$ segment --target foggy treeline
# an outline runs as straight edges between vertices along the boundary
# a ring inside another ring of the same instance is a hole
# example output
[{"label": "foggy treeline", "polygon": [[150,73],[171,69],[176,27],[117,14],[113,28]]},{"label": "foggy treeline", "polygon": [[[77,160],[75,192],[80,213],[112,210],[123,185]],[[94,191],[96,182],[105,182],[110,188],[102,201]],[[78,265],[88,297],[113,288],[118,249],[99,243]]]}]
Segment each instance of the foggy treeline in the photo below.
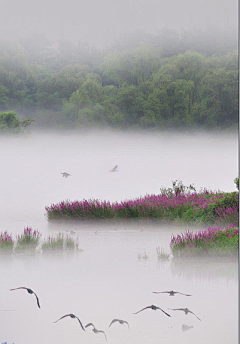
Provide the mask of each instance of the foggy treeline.
[{"label": "foggy treeline", "polygon": [[65,40],[53,42],[42,36],[33,36],[17,41],[0,40],[0,112],[14,111],[21,118],[35,119],[34,126],[40,128],[76,128],[86,126],[108,126],[122,128],[128,127],[143,128],[232,128],[238,126],[238,70],[237,33],[213,31],[178,32],[166,28],[155,35],[138,32],[119,39],[105,49],[96,49],[82,42],[75,43]]}]

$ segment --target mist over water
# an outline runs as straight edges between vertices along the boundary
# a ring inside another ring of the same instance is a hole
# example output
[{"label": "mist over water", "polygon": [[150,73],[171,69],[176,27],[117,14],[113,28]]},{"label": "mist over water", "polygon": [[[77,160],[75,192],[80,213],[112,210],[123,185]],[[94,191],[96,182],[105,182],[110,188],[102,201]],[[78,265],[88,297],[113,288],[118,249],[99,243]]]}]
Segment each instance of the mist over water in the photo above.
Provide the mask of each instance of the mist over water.
[{"label": "mist over water", "polygon": [[[169,243],[172,235],[184,231],[188,226],[176,227],[148,222],[129,223],[125,222],[93,224],[48,224],[45,215],[45,206],[65,200],[79,200],[93,198],[114,202],[160,192],[160,187],[171,187],[174,180],[179,179],[186,185],[193,184],[198,191],[202,188],[225,191],[235,191],[234,180],[238,174],[238,139],[236,134],[180,133],[161,133],[90,131],[73,135],[67,134],[34,134],[23,137],[1,138],[0,223],[1,231],[7,230],[15,236],[23,232],[24,227],[29,226],[40,231],[43,239],[60,231],[69,234],[78,239],[82,252],[49,254],[38,252],[34,254],[15,254],[11,256],[0,256],[0,271],[2,278],[0,290],[0,310],[16,310],[9,312],[0,312],[1,329],[0,340],[10,343],[28,344],[53,343],[59,344],[72,343],[98,343],[105,342],[103,334],[94,334],[89,328],[83,333],[76,319],[66,318],[54,324],[57,319],[66,314],[73,313],[80,318],[84,325],[91,322],[100,330],[105,330],[109,343],[210,343],[237,343],[238,266],[236,260],[196,260],[180,261],[172,259],[163,263],[157,260],[156,248],[160,247],[170,254]],[[37,307],[35,297],[22,290],[10,292],[9,289],[24,286],[32,288],[39,296],[41,309]],[[159,311],[146,310],[136,315],[132,314],[153,303],[171,314],[170,318]],[[152,291],[174,290],[193,295],[189,297],[178,295],[171,297],[166,294],[153,294]],[[167,309],[188,307],[203,321],[198,320],[194,315]],[[107,327],[115,317],[129,322],[130,330],[124,325],[117,324]],[[183,324],[195,327],[186,332],[181,331]],[[118,164],[119,172],[113,173],[108,171]],[[67,172],[72,175],[66,179],[62,177],[61,172]]]}]

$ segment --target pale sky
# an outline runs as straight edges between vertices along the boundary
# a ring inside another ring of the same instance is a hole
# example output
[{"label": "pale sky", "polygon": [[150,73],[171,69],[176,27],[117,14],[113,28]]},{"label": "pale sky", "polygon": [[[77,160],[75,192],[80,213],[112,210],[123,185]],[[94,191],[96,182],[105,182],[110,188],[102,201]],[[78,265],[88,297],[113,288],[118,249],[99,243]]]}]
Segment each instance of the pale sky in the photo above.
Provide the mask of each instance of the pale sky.
[{"label": "pale sky", "polygon": [[237,30],[238,14],[238,0],[57,0],[0,0],[0,37],[17,39],[26,36],[34,34],[44,34],[51,39],[63,39],[82,40],[94,45],[104,45],[109,43],[112,39],[131,32],[141,29],[151,33],[156,33],[161,28],[166,27],[179,30],[183,28],[188,29],[201,28],[209,30],[216,28]]}]

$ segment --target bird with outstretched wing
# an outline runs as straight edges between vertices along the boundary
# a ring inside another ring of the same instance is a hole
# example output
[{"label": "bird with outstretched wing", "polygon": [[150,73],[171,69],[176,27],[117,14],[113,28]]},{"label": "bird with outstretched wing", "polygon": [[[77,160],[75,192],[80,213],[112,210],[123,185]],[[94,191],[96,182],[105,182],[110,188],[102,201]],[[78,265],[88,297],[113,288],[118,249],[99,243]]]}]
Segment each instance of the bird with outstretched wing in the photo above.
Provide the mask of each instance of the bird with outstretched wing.
[{"label": "bird with outstretched wing", "polygon": [[114,166],[110,171],[111,172],[117,172],[118,170],[117,171],[118,165]]},{"label": "bird with outstretched wing", "polygon": [[161,308],[154,305],[150,305],[152,306],[148,306],[142,309],[135,313],[132,314],[137,314],[142,311],[146,309],[158,310],[159,309],[160,310],[166,315],[170,317],[172,316],[167,313],[162,309]]},{"label": "bird with outstretched wing", "polygon": [[197,316],[196,314],[195,314],[187,308],[183,308],[173,309],[168,308],[168,309],[176,311],[179,310],[180,311],[184,311],[187,316],[188,313],[192,314],[197,317],[197,319],[201,321],[202,320],[198,317]]},{"label": "bird with outstretched wing", "polygon": [[32,289],[24,287],[20,287],[16,288],[10,289],[10,291],[21,289],[28,290],[26,291],[30,294],[34,294],[36,298],[38,307],[40,308],[40,304],[38,296],[36,294]]},{"label": "bird with outstretched wing", "polygon": [[173,291],[169,291],[157,292],[151,292],[156,294],[163,293],[169,293],[169,296],[175,296],[175,294],[179,294],[187,296],[193,296],[189,294],[185,294],[180,292],[175,291],[171,290]]},{"label": "bird with outstretched wing", "polygon": [[125,324],[127,324],[129,329],[130,329],[128,322],[120,319],[113,319],[110,324],[109,327],[113,324],[113,323],[118,322],[121,324],[127,323]]},{"label": "bird with outstretched wing", "polygon": [[85,325],[85,329],[86,328],[90,326],[94,327],[93,328],[92,330],[95,334],[102,333],[104,334],[106,341],[107,341],[106,333],[102,330],[100,330],[96,329],[94,325],[91,323],[87,323],[89,324]]},{"label": "bird with outstretched wing", "polygon": [[70,317],[74,319],[75,317],[77,319],[82,329],[85,331],[85,329],[80,320],[78,317],[71,313],[69,314],[67,314],[58,319],[59,320],[54,321],[54,323],[55,323],[64,318],[69,316]]},{"label": "bird with outstretched wing", "polygon": [[70,173],[65,172],[61,173],[63,177],[67,178],[68,177],[72,175],[68,174]]}]

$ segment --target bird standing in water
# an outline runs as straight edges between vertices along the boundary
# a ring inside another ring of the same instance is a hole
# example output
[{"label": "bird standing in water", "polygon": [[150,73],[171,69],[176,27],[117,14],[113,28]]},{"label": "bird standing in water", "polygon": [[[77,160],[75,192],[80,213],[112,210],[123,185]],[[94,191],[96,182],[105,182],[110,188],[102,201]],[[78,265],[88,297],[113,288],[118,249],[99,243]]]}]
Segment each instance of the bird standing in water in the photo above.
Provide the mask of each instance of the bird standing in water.
[{"label": "bird standing in water", "polygon": [[77,319],[82,329],[85,331],[85,329],[80,320],[78,317],[71,313],[69,314],[67,314],[63,316],[54,322],[55,323],[64,318],[69,316],[70,317],[74,319],[75,317]]},{"label": "bird standing in water", "polygon": [[170,317],[172,316],[170,315],[160,308],[154,305],[150,305],[152,306],[148,306],[135,313],[132,314],[137,314],[142,311],[146,309],[158,310],[159,309],[160,310],[166,315]]},{"label": "bird standing in water", "polygon": [[24,287],[17,287],[19,288],[10,289],[10,291],[21,289],[23,289],[28,290],[26,291],[30,294],[34,294],[36,298],[38,307],[40,308],[40,303],[38,297],[34,291],[32,289]]},{"label": "bird standing in water", "polygon": [[195,314],[187,308],[183,308],[173,309],[168,308],[168,309],[176,311],[177,310],[184,311],[186,316],[189,312],[190,313],[196,316],[198,319],[199,320],[201,321],[202,320],[195,315],[197,314]]},{"label": "bird standing in water", "polygon": [[120,319],[113,319],[109,326],[110,327],[113,323],[118,322],[121,324],[127,323],[125,324],[127,324],[129,329],[130,329],[128,322]]},{"label": "bird standing in water", "polygon": [[187,296],[193,296],[191,295],[178,292],[171,290],[173,291],[169,291],[157,292],[151,292],[156,294],[163,293],[169,293],[169,296],[175,296],[175,294],[179,294]]}]

